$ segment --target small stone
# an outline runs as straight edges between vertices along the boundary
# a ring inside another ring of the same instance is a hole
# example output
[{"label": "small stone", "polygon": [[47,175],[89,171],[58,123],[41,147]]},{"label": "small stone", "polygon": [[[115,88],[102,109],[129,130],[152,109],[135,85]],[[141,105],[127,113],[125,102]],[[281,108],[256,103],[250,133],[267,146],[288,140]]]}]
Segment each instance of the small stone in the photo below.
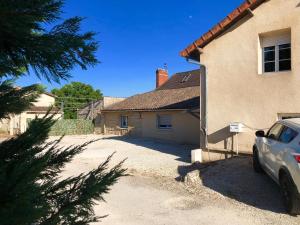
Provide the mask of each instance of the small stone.
[{"label": "small stone", "polygon": [[188,184],[191,184],[202,185],[202,181],[200,177],[200,171],[196,170],[188,173],[187,173],[185,177],[184,178],[184,182]]}]

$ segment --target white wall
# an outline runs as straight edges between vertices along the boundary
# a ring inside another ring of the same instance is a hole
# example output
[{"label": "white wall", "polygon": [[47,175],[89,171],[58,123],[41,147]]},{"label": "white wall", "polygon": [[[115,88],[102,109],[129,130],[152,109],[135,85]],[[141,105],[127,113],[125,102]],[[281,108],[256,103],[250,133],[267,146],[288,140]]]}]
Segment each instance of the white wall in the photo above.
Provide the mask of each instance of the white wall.
[{"label": "white wall", "polygon": [[[46,112],[30,113],[30,110],[22,113],[18,115],[11,115],[10,122],[9,132],[11,135],[15,134],[17,129],[18,131],[22,133],[26,131],[28,124],[28,120],[31,119],[37,118],[41,118],[46,115]],[[34,106],[39,107],[49,107],[54,105],[55,103],[55,98],[52,96],[45,94],[41,94],[37,99],[37,101],[33,103]],[[54,118],[54,119],[58,119],[62,116],[61,114],[57,114]]]},{"label": "white wall", "polygon": [[51,106],[55,104],[55,98],[52,96],[50,96],[46,94],[41,94],[40,97],[38,97],[36,102],[33,103],[34,106],[39,106],[46,107],[44,106],[48,107]]}]

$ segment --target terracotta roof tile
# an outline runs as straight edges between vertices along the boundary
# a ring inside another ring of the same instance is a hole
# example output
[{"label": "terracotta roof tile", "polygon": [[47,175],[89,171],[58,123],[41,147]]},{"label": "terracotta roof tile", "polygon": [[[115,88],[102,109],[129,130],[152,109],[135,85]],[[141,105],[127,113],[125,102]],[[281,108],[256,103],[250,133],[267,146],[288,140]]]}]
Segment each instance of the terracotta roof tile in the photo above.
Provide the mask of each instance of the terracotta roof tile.
[{"label": "terracotta roof tile", "polygon": [[192,108],[199,107],[200,88],[196,86],[197,87],[189,87],[177,89],[172,89],[158,90],[142,94],[137,95],[130,97],[119,103],[113,105],[104,109],[103,111],[121,111],[148,110],[171,109],[188,109]]},{"label": "terracotta roof tile", "polygon": [[135,95],[124,100],[109,107],[107,107],[102,111],[141,111],[169,109],[192,109],[199,108],[200,98],[200,74],[198,70],[197,70],[174,74],[166,83],[159,88],[153,91],[141,94]]},{"label": "terracotta roof tile", "polygon": [[190,71],[178,73],[174,74],[168,81],[158,88],[156,89],[159,90],[170,89],[183,88],[187,87],[200,86],[200,70],[192,70],[194,71]]},{"label": "terracotta roof tile", "polygon": [[183,50],[179,53],[183,57],[191,57],[196,59],[197,54],[194,54],[198,47],[199,48],[203,48],[204,47],[217,37],[228,29],[234,24],[240,20],[245,15],[246,15],[249,9],[253,10],[266,1],[267,0],[246,0],[237,8],[219,23],[213,27],[213,28],[204,34],[198,39]]}]

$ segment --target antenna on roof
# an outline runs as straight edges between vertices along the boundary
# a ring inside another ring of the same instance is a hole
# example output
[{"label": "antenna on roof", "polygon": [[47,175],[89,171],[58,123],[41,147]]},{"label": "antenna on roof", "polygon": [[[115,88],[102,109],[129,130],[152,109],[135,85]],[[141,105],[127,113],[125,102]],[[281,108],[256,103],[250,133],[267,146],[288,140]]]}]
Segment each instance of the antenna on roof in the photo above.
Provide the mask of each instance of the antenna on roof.
[{"label": "antenna on roof", "polygon": [[167,63],[164,63],[163,68],[163,69],[167,71],[168,69]]}]

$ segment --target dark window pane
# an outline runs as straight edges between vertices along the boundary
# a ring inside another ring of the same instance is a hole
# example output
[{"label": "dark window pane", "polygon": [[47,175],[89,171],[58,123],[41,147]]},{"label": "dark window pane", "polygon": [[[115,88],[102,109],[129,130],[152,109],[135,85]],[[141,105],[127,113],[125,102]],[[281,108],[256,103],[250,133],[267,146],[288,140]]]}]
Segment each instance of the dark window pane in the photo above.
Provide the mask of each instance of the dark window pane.
[{"label": "dark window pane", "polygon": [[282,44],[284,45],[279,45],[279,49],[281,49],[290,48],[291,46],[291,44]]},{"label": "dark window pane", "polygon": [[286,59],[290,59],[291,57],[291,49],[289,48],[287,49],[285,49],[279,50],[279,60]]},{"label": "dark window pane", "polygon": [[264,61],[267,62],[271,61],[275,61],[275,51],[267,51],[269,52],[265,52],[264,55]]},{"label": "dark window pane", "polygon": [[128,117],[126,116],[121,116],[121,128],[128,128]]},{"label": "dark window pane", "polygon": [[291,61],[289,60],[282,60],[284,61],[279,61],[279,71],[284,71],[291,70]]},{"label": "dark window pane", "polygon": [[266,47],[265,46],[264,51],[275,51],[275,46],[269,46],[271,47]]},{"label": "dark window pane", "polygon": [[159,128],[172,128],[171,120],[171,116],[169,115],[161,115],[157,116],[158,129]]},{"label": "dark window pane", "polygon": [[264,72],[275,72],[275,62],[267,62],[269,63],[265,63],[264,66]]}]

